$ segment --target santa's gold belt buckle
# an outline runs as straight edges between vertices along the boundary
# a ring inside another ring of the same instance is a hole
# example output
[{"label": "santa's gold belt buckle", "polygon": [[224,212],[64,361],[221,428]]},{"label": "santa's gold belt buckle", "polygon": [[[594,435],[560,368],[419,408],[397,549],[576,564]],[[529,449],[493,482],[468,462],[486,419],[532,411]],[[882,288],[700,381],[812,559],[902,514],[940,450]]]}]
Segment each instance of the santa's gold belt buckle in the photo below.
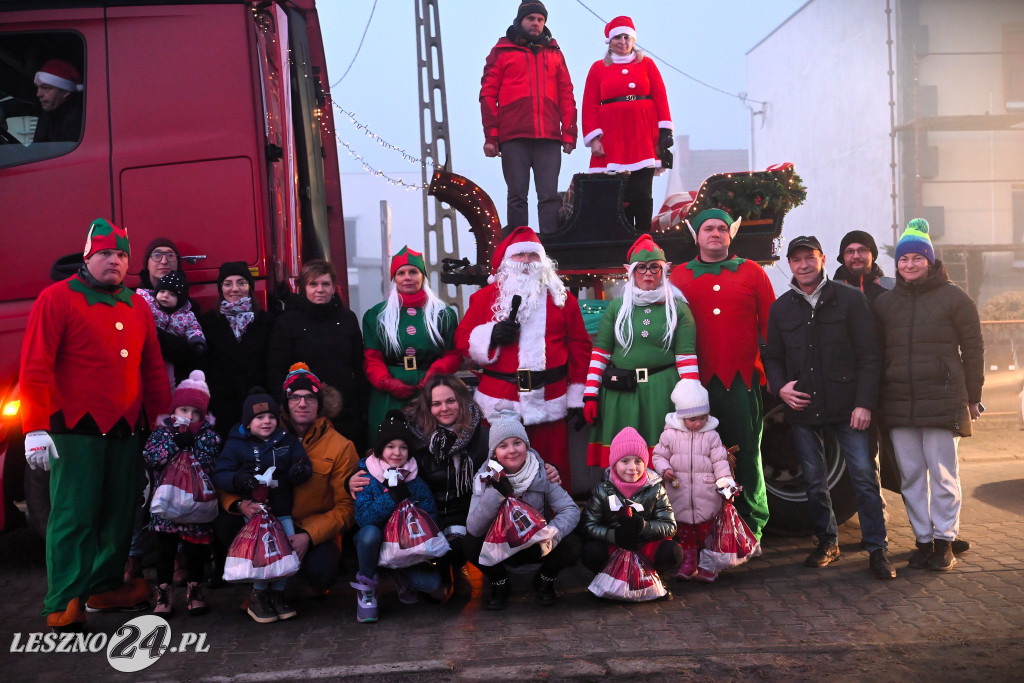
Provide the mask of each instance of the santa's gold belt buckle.
[{"label": "santa's gold belt buckle", "polygon": [[518,369],[516,373],[517,379],[517,385],[519,393],[523,393],[532,391],[532,372],[528,369]]},{"label": "santa's gold belt buckle", "polygon": [[417,365],[416,356],[412,355],[407,355],[403,357],[404,363],[404,369],[407,371],[415,371],[418,369]]},{"label": "santa's gold belt buckle", "polygon": [[649,374],[647,368],[638,368],[635,370],[636,374],[636,379],[638,383],[648,383],[649,379]]}]

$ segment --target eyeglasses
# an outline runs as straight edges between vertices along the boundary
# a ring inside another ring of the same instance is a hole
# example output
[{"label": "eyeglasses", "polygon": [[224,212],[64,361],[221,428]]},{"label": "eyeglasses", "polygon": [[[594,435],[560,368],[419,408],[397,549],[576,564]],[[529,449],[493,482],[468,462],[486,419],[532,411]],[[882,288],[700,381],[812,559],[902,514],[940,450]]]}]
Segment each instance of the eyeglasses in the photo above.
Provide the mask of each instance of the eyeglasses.
[{"label": "eyeglasses", "polygon": [[642,274],[645,274],[649,273],[653,275],[659,275],[662,271],[662,266],[656,263],[649,264],[641,263],[636,266],[635,271]]},{"label": "eyeglasses", "polygon": [[155,251],[150,254],[150,259],[155,262],[168,261],[173,261],[177,260],[176,254],[172,251],[168,252],[159,252]]},{"label": "eyeglasses", "polygon": [[293,405],[304,404],[310,404],[318,402],[318,398],[313,395],[289,395],[288,400],[289,404]]},{"label": "eyeglasses", "polygon": [[851,256],[855,255],[864,256],[870,253],[870,249],[866,247],[862,247],[858,248],[847,248],[844,253],[844,255]]}]

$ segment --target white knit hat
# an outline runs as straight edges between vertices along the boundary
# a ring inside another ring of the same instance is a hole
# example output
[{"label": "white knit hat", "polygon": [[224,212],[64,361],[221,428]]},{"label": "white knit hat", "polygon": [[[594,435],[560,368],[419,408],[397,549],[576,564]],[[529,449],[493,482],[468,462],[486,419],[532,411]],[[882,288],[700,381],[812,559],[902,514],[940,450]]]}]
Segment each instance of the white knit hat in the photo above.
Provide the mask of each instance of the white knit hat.
[{"label": "white knit hat", "polygon": [[512,437],[519,437],[529,448],[529,439],[521,419],[513,404],[508,401],[499,401],[495,406],[495,411],[487,418],[490,425],[489,438],[488,444],[491,456],[496,448],[503,440]]},{"label": "white knit hat", "polygon": [[676,409],[676,415],[681,418],[690,418],[710,414],[709,396],[707,391],[698,380],[684,379],[677,383],[671,394],[671,399]]}]

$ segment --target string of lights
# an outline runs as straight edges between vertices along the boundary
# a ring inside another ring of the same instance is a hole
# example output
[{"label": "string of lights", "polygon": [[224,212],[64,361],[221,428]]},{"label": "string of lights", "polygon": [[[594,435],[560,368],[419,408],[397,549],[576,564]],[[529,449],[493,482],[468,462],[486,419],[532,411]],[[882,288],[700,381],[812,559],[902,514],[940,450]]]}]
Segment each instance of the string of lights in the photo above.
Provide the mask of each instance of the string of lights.
[{"label": "string of lights", "polygon": [[424,160],[409,153],[404,149],[396,145],[390,143],[386,140],[372,131],[367,124],[361,123],[356,117],[355,113],[345,109],[335,101],[333,105],[336,110],[346,115],[351,123],[359,130],[372,139],[380,146],[391,151],[398,152],[404,159],[410,163],[422,166],[434,166],[433,160],[428,159]]},{"label": "string of lights", "polygon": [[335,136],[338,142],[346,149],[347,153],[361,164],[363,170],[384,180],[394,186],[402,187],[409,191],[426,189],[428,185],[420,183],[414,183],[410,184],[399,178],[393,178],[382,171],[374,168],[367,163],[362,155],[358,153],[350,146],[348,142],[344,141],[339,137]]}]

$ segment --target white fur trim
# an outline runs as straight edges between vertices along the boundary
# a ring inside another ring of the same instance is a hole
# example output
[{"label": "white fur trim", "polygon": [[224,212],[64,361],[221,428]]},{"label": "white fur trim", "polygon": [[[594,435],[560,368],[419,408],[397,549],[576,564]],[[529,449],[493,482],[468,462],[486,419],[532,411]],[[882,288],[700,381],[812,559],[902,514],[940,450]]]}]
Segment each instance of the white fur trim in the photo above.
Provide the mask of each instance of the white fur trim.
[{"label": "white fur trim", "polygon": [[[523,419],[523,423],[528,426],[562,419],[566,416],[568,407],[566,395],[548,400],[544,399],[545,386],[534,391],[518,394],[520,400],[514,403],[515,408]],[[474,397],[483,414],[487,415],[494,412],[496,404],[500,402],[508,402],[507,399],[497,398],[484,394],[477,388]]]},{"label": "white fur trim", "polygon": [[527,253],[536,253],[541,255],[545,255],[544,247],[539,243],[531,241],[522,241],[508,245],[504,253],[505,259],[513,255]]},{"label": "white fur trim", "polygon": [[570,384],[567,389],[567,403],[569,408],[577,408],[583,406],[583,398],[585,385],[581,384]]},{"label": "white fur trim", "polygon": [[518,343],[518,354],[519,368],[537,371],[546,370],[546,322],[548,302],[546,296],[544,300],[532,313],[529,318],[522,323]]},{"label": "white fur trim", "polygon": [[[500,353],[500,347],[495,349],[493,356],[489,356],[490,348],[490,341],[495,322],[488,322],[480,325],[473,329],[469,336],[469,354],[472,359],[482,365],[488,365],[494,363],[497,359]],[[486,415],[491,413],[483,413]]]},{"label": "white fur trim", "polygon": [[603,135],[603,129],[599,128],[585,135],[583,140],[584,146],[590,146],[590,144],[594,139]]},{"label": "white fur trim", "polygon": [[[665,423],[666,428],[675,429],[684,432],[690,431],[686,425],[683,418],[673,412],[666,414]],[[716,430],[720,423],[718,419],[709,414],[707,422],[703,428],[699,431],[702,433]]]},{"label": "white fur trim", "polygon": [[637,35],[635,30],[628,26],[619,26],[611,28],[607,35],[604,42],[609,45],[611,39],[618,35],[625,34],[631,36],[635,40]]},{"label": "white fur trim", "polygon": [[488,276],[487,281],[488,284],[493,284],[496,282],[496,278],[493,274]]},{"label": "white fur trim", "polygon": [[616,173],[624,171],[633,171],[648,167],[661,168],[661,160],[654,158],[649,158],[640,161],[628,164],[623,164],[611,163],[604,166],[591,166],[588,170],[589,173]]},{"label": "white fur trim", "polygon": [[77,84],[70,80],[62,78],[50,73],[40,71],[35,74],[35,82],[49,85],[68,92],[81,92],[85,89],[83,85]]},{"label": "white fur trim", "polygon": [[669,129],[674,131],[674,127],[672,121],[658,121],[658,129],[665,128]]}]

